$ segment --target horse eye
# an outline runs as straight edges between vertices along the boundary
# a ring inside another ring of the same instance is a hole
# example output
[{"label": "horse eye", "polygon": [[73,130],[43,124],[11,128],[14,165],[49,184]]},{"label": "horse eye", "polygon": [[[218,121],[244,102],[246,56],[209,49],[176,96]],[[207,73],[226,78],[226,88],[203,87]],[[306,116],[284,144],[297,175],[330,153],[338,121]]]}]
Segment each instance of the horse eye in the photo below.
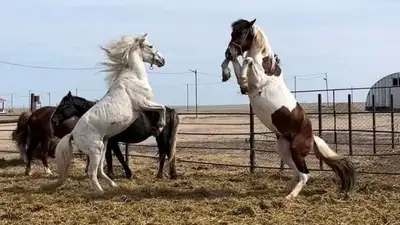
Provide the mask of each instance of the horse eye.
[{"label": "horse eye", "polygon": [[151,45],[148,47],[151,49],[154,47]]}]

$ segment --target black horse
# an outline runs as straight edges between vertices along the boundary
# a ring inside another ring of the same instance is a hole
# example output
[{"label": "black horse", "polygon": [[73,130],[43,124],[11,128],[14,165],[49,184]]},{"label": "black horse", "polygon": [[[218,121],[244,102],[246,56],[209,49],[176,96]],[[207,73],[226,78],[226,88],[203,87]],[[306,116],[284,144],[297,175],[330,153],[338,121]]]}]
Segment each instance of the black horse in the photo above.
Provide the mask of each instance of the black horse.
[{"label": "black horse", "polygon": [[[112,150],[123,167],[127,178],[132,178],[132,173],[129,167],[126,163],[119,147],[118,142],[133,143],[139,143],[151,136],[155,136],[158,148],[159,162],[159,168],[156,177],[161,179],[163,176],[163,170],[166,157],[170,158],[169,171],[170,179],[176,179],[177,175],[175,163],[175,151],[179,119],[177,112],[173,108],[166,107],[166,124],[161,133],[158,128],[157,123],[159,116],[159,112],[143,111],[140,115],[126,130],[108,139],[106,154],[106,159],[108,171],[108,175],[112,178],[113,176],[112,161]],[[74,116],[79,118],[97,102],[90,101],[78,96],[73,96],[70,91],[68,94],[61,100],[51,119],[51,123],[56,126]],[[88,163],[86,167],[87,170]]]}]

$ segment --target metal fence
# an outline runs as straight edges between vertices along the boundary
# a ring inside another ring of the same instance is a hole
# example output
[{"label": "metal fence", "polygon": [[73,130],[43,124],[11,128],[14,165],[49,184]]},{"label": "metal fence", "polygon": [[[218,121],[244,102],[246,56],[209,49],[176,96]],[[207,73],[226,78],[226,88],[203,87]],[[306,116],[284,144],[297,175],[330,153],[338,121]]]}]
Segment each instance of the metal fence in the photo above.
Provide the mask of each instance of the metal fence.
[{"label": "metal fence", "polygon": [[[323,138],[329,145],[333,149],[340,154],[351,157],[355,163],[359,173],[377,174],[400,175],[400,154],[398,146],[400,142],[399,117],[398,111],[394,106],[394,95],[390,94],[389,106],[384,109],[377,110],[375,106],[376,98],[376,91],[368,95],[368,99],[371,97],[372,107],[366,107],[365,101],[356,100],[362,91],[368,91],[368,88],[351,88],[347,89],[340,89],[297,91],[295,96],[306,112],[312,123],[314,134]],[[269,169],[286,169],[275,152],[275,145],[276,139],[275,135],[265,128],[253,113],[251,107],[247,106],[231,112],[217,112],[213,109],[203,110],[199,109],[199,112],[179,112],[181,120],[177,149],[177,161],[183,163],[191,163],[207,165],[249,168],[252,173],[258,168]],[[126,161],[131,157],[155,158],[156,145],[132,144],[125,144]],[[306,159],[311,171],[331,171],[328,167],[314,157],[312,152]],[[15,122],[15,120],[6,122]]]}]

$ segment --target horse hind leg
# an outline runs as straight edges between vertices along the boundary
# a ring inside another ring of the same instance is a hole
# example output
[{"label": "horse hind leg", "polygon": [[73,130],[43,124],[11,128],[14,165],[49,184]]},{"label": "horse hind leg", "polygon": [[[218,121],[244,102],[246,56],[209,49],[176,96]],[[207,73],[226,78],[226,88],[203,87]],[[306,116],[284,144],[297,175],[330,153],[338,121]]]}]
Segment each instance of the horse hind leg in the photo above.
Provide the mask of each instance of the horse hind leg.
[{"label": "horse hind leg", "polygon": [[292,155],[290,149],[290,142],[284,138],[282,137],[276,137],[278,138],[276,144],[276,150],[278,154],[284,163],[288,165],[293,171],[293,176],[291,181],[287,188],[289,191],[293,190],[294,186],[298,183],[299,179],[299,172],[292,158]]},{"label": "horse hind leg", "polygon": [[70,144],[70,135],[65,135],[60,141],[57,145],[56,147],[55,154],[56,162],[59,176],[57,181],[47,184],[42,185],[41,189],[51,189],[56,188],[62,185],[66,180],[68,175],[68,171],[72,162],[73,154],[73,149],[71,145]]},{"label": "horse hind leg", "polygon": [[32,137],[28,146],[26,154],[27,154],[27,162],[25,172],[26,177],[31,175],[31,163],[33,159],[33,155],[36,148],[39,143],[39,141],[36,137]]},{"label": "horse hind leg", "polygon": [[292,140],[290,148],[292,159],[297,169],[299,175],[299,179],[292,191],[286,198],[293,198],[297,196],[302,189],[306,184],[309,178],[309,171],[306,164],[305,160],[305,156],[309,153],[312,147],[313,140],[312,137],[313,136],[309,137],[305,135],[300,134],[295,136]]},{"label": "horse hind leg", "polygon": [[40,157],[42,162],[44,166],[44,170],[46,174],[51,175],[52,175],[52,173],[50,169],[48,164],[48,160],[47,159],[50,146],[51,139],[47,137],[41,143]]},{"label": "horse hind leg", "polygon": [[[101,153],[101,157],[100,164],[98,170],[99,168],[99,175],[107,182],[109,186],[113,188],[118,186],[115,182],[106,175],[104,171],[104,165],[105,159],[106,149],[103,149]],[[107,144],[104,145],[107,146]]]}]

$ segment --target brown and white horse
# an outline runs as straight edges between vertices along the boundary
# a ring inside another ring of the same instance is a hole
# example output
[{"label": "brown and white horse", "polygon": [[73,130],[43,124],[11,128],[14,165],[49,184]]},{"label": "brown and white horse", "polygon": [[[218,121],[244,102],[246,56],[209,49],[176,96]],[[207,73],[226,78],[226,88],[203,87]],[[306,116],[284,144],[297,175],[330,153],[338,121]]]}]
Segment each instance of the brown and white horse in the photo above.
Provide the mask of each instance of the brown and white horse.
[{"label": "brown and white horse", "polygon": [[[233,63],[234,71],[236,75],[238,83],[243,94],[247,93],[253,109],[256,115],[265,126],[276,134],[277,138],[276,150],[283,161],[286,164],[294,171],[294,176],[292,181],[291,192],[286,198],[296,197],[307,182],[309,178],[309,171],[305,162],[305,158],[313,149],[317,158],[322,159],[339,177],[341,181],[341,190],[347,192],[354,188],[355,180],[355,168],[349,159],[339,155],[332,150],[321,138],[313,135],[312,126],[311,122],[302,108],[285,84],[283,78],[283,74],[274,54],[273,53],[267,38],[262,30],[255,23],[255,19],[251,21],[240,19],[232,24],[231,40],[225,53],[226,58],[222,64],[223,74],[223,81],[227,81],[230,78],[229,61]],[[241,55],[247,51],[242,67],[236,58]]]}]

